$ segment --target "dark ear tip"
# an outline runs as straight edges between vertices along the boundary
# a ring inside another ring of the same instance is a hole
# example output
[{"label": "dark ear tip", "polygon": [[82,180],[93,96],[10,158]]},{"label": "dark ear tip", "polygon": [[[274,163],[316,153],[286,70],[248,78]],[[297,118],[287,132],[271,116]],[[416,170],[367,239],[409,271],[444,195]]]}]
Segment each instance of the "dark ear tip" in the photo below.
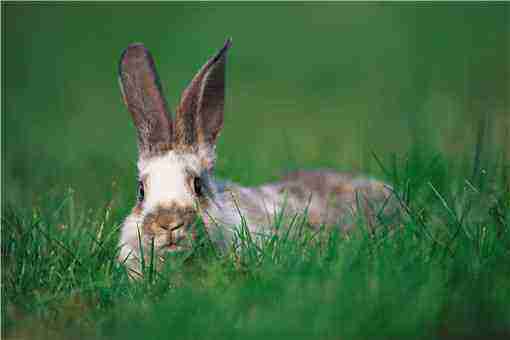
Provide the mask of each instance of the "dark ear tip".
[{"label": "dark ear tip", "polygon": [[231,47],[232,45],[232,38],[230,37],[228,37],[225,42],[224,45],[218,54],[220,56],[224,55]]},{"label": "dark ear tip", "polygon": [[231,48],[232,44],[232,38],[230,37],[228,38],[227,38],[224,44],[224,45],[211,60],[213,64],[215,63],[226,55],[226,52]]},{"label": "dark ear tip", "polygon": [[228,37],[225,42],[223,47],[222,50],[228,50],[232,45],[232,37]]},{"label": "dark ear tip", "polygon": [[132,43],[126,48],[124,50],[121,55],[121,62],[123,62],[132,58],[137,58],[143,56],[145,56],[148,52],[143,43]]},{"label": "dark ear tip", "polygon": [[129,44],[127,48],[126,48],[127,50],[132,49],[138,49],[140,48],[145,49],[144,44],[140,42],[135,42],[130,44]]},{"label": "dark ear tip", "polygon": [[143,63],[147,61],[152,65],[152,57],[150,53],[143,43],[137,43],[133,43],[129,44],[127,48],[125,48],[121,55],[118,66],[118,71],[120,75],[123,71],[131,69],[136,65],[140,63]]}]

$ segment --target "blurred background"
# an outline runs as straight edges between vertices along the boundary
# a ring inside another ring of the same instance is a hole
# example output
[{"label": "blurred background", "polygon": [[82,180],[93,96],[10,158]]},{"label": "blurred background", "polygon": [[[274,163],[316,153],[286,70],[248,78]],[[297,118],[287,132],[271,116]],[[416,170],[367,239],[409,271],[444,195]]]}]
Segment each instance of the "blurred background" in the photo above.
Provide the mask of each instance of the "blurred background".
[{"label": "blurred background", "polygon": [[228,62],[225,125],[218,147],[217,174],[250,185],[275,179],[283,171],[299,167],[331,167],[341,170],[364,171],[377,176],[383,175],[371,153],[386,159],[391,155],[404,156],[413,145],[431,145],[450,157],[473,157],[477,139],[484,139],[483,158],[496,157],[503,149],[509,156],[510,94],[510,8],[509,4],[349,3],[253,3],[249,4],[205,3],[74,3],[22,4],[2,3],[3,98],[2,107],[2,180],[3,202],[28,208],[51,195],[72,187],[80,204],[90,207],[101,206],[114,197],[128,207],[135,195],[136,158],[135,129],[121,100],[117,79],[117,63],[122,50],[131,42],[142,42],[153,52],[170,108],[175,108],[181,92],[201,65],[230,37],[234,39]]}]

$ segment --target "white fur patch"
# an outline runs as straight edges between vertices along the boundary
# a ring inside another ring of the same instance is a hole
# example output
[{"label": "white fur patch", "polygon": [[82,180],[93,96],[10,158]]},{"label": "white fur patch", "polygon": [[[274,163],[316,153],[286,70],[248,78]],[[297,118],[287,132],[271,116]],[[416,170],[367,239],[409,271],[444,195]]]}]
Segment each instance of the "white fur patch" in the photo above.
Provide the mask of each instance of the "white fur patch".
[{"label": "white fur patch", "polygon": [[194,197],[187,182],[186,182],[190,172],[199,175],[201,172],[201,164],[198,157],[193,154],[178,154],[170,150],[167,154],[152,158],[139,161],[138,165],[140,177],[145,179],[145,196],[143,206],[143,214],[150,212],[158,207],[176,203],[182,206],[189,206],[194,204]]},{"label": "white fur patch", "polygon": [[119,244],[121,247],[119,257],[120,262],[127,262],[134,261],[136,264],[136,259],[138,258],[139,254],[138,250],[139,246],[139,232],[142,237],[141,223],[142,224],[141,218],[137,215],[128,215],[123,224],[120,240],[119,239]]}]

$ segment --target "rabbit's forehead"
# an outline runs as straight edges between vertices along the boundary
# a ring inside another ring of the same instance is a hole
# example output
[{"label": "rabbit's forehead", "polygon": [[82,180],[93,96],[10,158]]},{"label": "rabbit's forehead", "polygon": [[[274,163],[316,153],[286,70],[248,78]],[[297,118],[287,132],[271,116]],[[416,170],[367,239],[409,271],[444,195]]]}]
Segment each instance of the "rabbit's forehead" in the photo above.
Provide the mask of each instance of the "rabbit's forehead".
[{"label": "rabbit's forehead", "polygon": [[202,165],[198,156],[192,153],[177,153],[174,151],[170,151],[165,154],[147,159],[141,159],[138,163],[138,167],[141,177],[170,171],[172,173],[181,172],[185,173],[190,172],[199,174],[202,170]]},{"label": "rabbit's forehead", "polygon": [[175,203],[181,206],[192,206],[194,201],[188,185],[189,177],[201,173],[201,164],[197,156],[193,154],[178,154],[172,151],[164,155],[139,161],[139,167],[140,177],[143,178],[147,185],[144,203],[145,210],[149,210],[154,209],[159,206],[163,206]]}]

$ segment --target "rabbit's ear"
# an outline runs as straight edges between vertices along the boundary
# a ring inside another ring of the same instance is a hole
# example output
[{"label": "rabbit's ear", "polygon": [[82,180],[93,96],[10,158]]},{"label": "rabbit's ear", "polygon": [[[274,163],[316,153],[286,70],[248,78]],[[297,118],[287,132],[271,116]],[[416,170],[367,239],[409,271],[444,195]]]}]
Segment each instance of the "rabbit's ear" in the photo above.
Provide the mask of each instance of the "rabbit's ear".
[{"label": "rabbit's ear", "polygon": [[206,144],[210,145],[214,144],[219,133],[223,125],[223,116],[225,92],[225,68],[227,51],[231,46],[231,39],[227,39],[222,49],[203,66],[195,76],[189,85],[183,93],[176,115],[176,122],[175,141],[177,146],[191,146],[201,144]]},{"label": "rabbit's ear", "polygon": [[137,129],[139,151],[141,156],[148,156],[171,147],[172,139],[172,122],[167,110],[166,102],[163,95],[162,90],[154,64],[153,58],[147,49],[141,44],[132,44],[126,48],[122,55],[119,65],[119,78],[123,99],[129,110],[132,116],[133,121]]}]

